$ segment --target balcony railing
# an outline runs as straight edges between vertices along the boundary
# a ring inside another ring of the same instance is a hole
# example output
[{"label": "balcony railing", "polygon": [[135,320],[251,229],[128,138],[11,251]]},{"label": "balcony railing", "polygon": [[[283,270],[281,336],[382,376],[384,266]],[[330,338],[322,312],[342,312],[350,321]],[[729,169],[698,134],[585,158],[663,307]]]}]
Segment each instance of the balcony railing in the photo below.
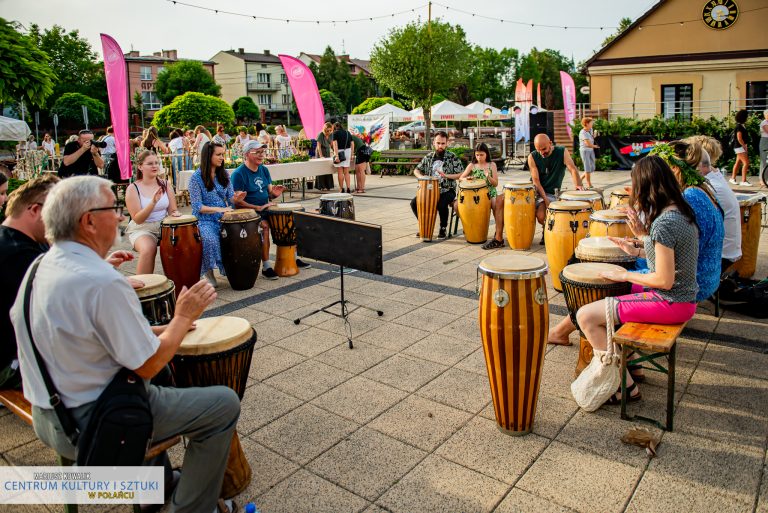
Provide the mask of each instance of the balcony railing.
[{"label": "balcony railing", "polygon": [[277,103],[265,103],[257,102],[260,109],[267,110],[274,110],[278,111],[283,110],[287,110],[291,107],[289,104]]},{"label": "balcony railing", "polygon": [[275,91],[279,90],[281,86],[277,83],[265,82],[251,81],[247,81],[247,89],[250,91]]},{"label": "balcony railing", "polygon": [[620,117],[624,118],[645,119],[664,113],[664,117],[688,119],[692,117],[708,118],[712,116],[718,117],[726,117],[741,109],[746,109],[751,112],[760,112],[768,106],[768,98],[755,98],[739,99],[735,98],[728,100],[681,101],[671,102],[651,102],[590,104],[582,103],[576,105],[576,115],[577,119],[589,114],[594,116],[596,110],[599,117],[613,120]]}]

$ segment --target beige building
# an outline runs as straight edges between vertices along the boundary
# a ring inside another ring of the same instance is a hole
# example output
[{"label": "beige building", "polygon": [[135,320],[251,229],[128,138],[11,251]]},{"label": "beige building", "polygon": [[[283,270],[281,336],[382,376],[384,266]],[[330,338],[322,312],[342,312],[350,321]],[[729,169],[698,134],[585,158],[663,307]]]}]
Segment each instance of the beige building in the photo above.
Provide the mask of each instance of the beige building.
[{"label": "beige building", "polygon": [[689,118],[693,116],[706,117],[713,115],[721,117],[739,108],[764,110],[768,93],[768,1],[760,0],[661,0],[610,43],[588,60],[585,66],[590,80],[591,109],[608,110],[611,118],[622,116],[644,118],[655,116]]},{"label": "beige building", "polygon": [[[367,78],[372,78],[372,73],[370,69],[370,60],[354,59],[345,54],[336,56],[337,61],[346,63],[352,76],[356,76],[359,74],[364,74]],[[319,66],[322,55],[301,52],[298,59],[308,66],[312,63]]]},{"label": "beige building", "polygon": [[231,104],[238,98],[245,96],[250,96],[258,106],[263,115],[265,120],[270,121],[277,117],[285,119],[291,107],[292,100],[291,91],[282,65],[278,57],[267,50],[262,53],[255,53],[245,52],[242,47],[237,50],[219,51],[211,60],[215,62],[215,74],[217,82],[221,87],[222,99]]}]

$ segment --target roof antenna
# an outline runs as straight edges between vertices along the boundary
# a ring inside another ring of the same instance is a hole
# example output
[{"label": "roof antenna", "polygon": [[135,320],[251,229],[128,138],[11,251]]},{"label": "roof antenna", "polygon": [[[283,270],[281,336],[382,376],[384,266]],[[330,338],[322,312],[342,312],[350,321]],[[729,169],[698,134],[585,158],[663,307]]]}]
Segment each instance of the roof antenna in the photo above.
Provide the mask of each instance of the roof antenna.
[{"label": "roof antenna", "polygon": [[345,42],[343,38],[342,41],[342,55],[344,55],[346,54],[345,47]]}]

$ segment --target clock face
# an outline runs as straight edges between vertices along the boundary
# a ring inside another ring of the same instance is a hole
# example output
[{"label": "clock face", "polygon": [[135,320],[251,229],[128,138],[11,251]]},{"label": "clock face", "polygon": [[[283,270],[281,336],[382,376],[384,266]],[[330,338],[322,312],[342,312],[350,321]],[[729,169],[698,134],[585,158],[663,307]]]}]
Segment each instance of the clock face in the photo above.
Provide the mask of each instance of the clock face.
[{"label": "clock face", "polygon": [[737,20],[739,12],[737,4],[732,0],[710,0],[704,6],[702,13],[703,22],[713,29],[727,29]]}]

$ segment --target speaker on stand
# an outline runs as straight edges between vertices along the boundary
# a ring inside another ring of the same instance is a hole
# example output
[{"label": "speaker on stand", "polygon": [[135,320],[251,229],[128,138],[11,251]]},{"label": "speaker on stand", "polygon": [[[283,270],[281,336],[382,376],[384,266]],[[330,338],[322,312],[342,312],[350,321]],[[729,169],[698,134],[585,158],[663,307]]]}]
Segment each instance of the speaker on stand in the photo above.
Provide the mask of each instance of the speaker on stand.
[{"label": "speaker on stand", "polygon": [[529,122],[530,130],[530,150],[532,153],[535,149],[534,142],[536,135],[543,133],[547,134],[550,140],[554,141],[554,112],[541,110],[530,114]]}]

